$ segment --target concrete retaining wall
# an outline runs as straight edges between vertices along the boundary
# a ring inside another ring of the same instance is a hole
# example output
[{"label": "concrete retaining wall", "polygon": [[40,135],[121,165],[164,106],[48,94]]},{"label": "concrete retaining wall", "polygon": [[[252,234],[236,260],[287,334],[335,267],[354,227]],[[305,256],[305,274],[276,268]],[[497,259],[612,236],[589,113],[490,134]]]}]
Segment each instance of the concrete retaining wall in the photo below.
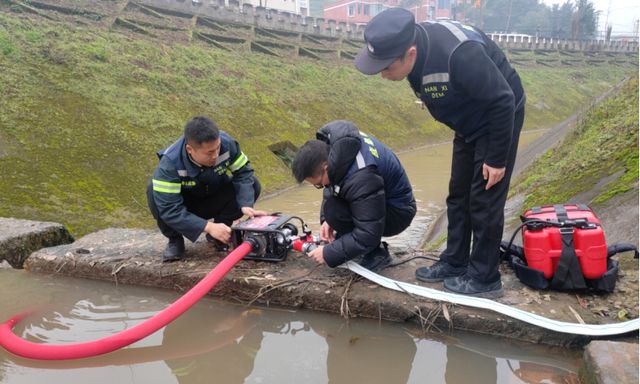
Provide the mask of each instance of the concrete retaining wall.
[{"label": "concrete retaining wall", "polygon": [[334,20],[326,20],[322,18],[305,17],[297,14],[260,7],[255,7],[250,4],[243,4],[242,7],[234,6],[225,7],[223,2],[213,1],[199,2],[172,0],[144,0],[140,2],[148,6],[177,11],[189,14],[206,16],[216,20],[253,25],[264,28],[281,30],[325,36],[363,40],[363,27]]},{"label": "concrete retaining wall", "polygon": [[[235,5],[224,7],[224,1],[212,0],[201,1],[175,0],[140,0],[143,4],[164,9],[174,10],[193,15],[204,15],[219,20],[255,25],[260,27],[278,29],[318,35],[360,40],[364,40],[363,34],[365,26],[342,22],[330,19],[307,17],[287,12],[244,4],[240,7]],[[503,36],[498,34],[490,34],[491,38],[504,48],[515,49],[539,49],[602,52],[638,52],[638,42],[628,41],[580,40],[557,39],[549,38]]]}]

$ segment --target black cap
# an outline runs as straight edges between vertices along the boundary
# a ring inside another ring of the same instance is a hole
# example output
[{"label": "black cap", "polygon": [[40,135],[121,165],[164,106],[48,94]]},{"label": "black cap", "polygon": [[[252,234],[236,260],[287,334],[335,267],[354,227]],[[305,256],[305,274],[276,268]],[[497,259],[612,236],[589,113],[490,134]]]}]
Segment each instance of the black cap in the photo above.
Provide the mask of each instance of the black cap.
[{"label": "black cap", "polygon": [[366,45],[359,53],[356,57],[354,62],[357,69],[364,74],[371,75],[378,73],[385,69],[397,59],[403,56],[407,50],[415,42],[415,26],[414,15],[409,10],[402,8],[390,8],[376,15],[367,25],[364,32],[364,36]]}]

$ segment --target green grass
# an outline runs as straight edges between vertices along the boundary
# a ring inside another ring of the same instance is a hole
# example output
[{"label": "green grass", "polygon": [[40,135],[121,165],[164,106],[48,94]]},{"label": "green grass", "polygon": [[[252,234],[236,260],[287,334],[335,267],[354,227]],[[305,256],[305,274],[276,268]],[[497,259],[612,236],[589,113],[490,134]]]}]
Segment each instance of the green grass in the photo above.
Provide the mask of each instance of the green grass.
[{"label": "green grass", "polygon": [[620,177],[607,184],[592,201],[583,203],[601,203],[614,196],[632,189],[638,184],[638,80],[636,76],[627,82],[619,94],[610,98],[597,107],[590,110],[582,117],[576,128],[560,146],[546,153],[529,168],[515,183],[512,193],[524,193],[526,198],[523,206],[527,207],[545,204],[554,204],[567,202],[570,198],[590,189],[603,178],[621,172]]},{"label": "green grass", "polygon": [[[158,40],[134,39],[118,32],[87,26],[56,23],[38,17],[0,12],[0,112],[0,170],[3,182],[0,186],[0,216],[62,222],[77,236],[109,226],[128,227],[152,226],[144,195],[145,186],[157,162],[155,152],[172,142],[180,135],[185,122],[194,115],[207,115],[238,140],[250,159],[267,193],[292,185],[294,181],[284,163],[268,149],[268,145],[287,140],[298,146],[310,138],[319,127],[333,119],[348,119],[396,149],[404,149],[450,138],[449,130],[438,124],[418,105],[406,82],[390,83],[379,78],[363,76],[347,63],[334,63],[298,58],[278,58],[245,52],[225,52],[196,41],[188,45],[166,44]],[[618,66],[597,66],[581,69],[522,67],[521,72],[529,100],[526,128],[548,127],[565,118],[632,71]]]},{"label": "green grass", "polygon": [[527,94],[527,106],[525,128],[551,128],[572,114],[584,112],[590,107],[594,99],[604,93],[617,81],[634,73],[636,67],[604,64],[576,67],[548,66],[536,66],[516,67],[521,75],[523,85]]},{"label": "green grass", "polygon": [[15,47],[9,37],[8,33],[4,30],[0,30],[0,52],[4,56],[9,56],[15,51]]}]

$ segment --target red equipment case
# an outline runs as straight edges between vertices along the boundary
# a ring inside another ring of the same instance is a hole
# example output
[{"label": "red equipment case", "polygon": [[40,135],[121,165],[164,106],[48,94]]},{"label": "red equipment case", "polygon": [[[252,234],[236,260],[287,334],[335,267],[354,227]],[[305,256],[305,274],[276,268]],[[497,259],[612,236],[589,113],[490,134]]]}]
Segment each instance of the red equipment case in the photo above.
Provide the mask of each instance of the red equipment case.
[{"label": "red equipment case", "polygon": [[[597,224],[588,228],[573,227],[573,241],[576,253],[583,275],[587,279],[599,279],[607,270],[607,247],[604,234],[599,221],[590,208],[584,205],[574,205],[566,204],[564,207],[569,220],[585,219],[590,223]],[[550,279],[556,270],[562,250],[562,237],[559,226],[542,226],[542,228],[534,229],[524,228],[523,233],[523,240],[524,252],[527,264],[532,268],[542,271],[545,278]],[[559,222],[555,205],[531,208],[524,213],[524,220],[537,219],[544,221]]]}]

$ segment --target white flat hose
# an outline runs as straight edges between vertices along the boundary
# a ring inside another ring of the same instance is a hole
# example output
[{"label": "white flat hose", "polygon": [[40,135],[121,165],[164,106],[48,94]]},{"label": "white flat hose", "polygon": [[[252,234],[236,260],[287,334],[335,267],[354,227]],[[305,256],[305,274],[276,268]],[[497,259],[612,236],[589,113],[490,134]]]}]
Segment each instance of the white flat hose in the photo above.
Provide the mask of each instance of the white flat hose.
[{"label": "white flat hose", "polygon": [[435,300],[477,308],[486,309],[547,329],[558,332],[589,336],[606,336],[622,334],[638,330],[640,326],[640,319],[635,319],[620,323],[602,324],[586,324],[565,322],[551,319],[487,299],[441,291],[391,279],[375,273],[352,261],[348,261],[340,267],[346,268],[361,276],[386,288]]}]

